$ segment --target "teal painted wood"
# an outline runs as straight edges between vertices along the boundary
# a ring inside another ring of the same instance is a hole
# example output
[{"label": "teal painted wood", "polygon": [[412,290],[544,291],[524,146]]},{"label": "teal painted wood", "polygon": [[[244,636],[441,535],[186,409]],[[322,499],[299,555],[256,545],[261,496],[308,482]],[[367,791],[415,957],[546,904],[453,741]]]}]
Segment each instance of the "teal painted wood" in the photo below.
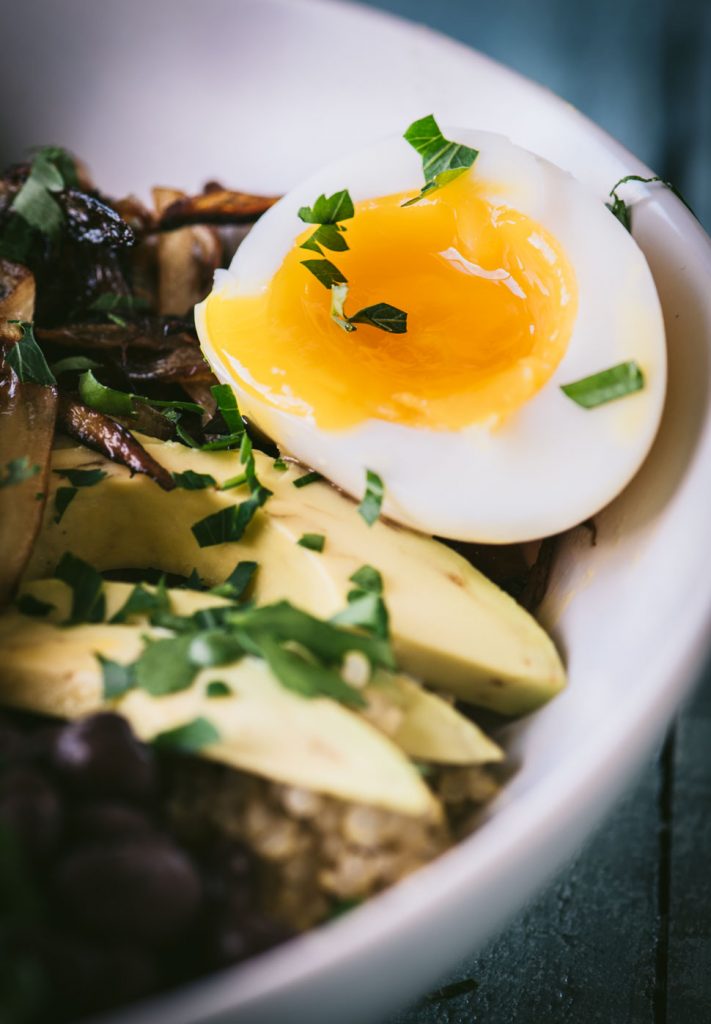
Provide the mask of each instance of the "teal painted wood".
[{"label": "teal painted wood", "polygon": [[670,832],[670,854],[668,899],[667,1024],[702,1023],[711,1020],[711,677],[682,714],[676,732],[672,781],[673,813]]},{"label": "teal painted wood", "polygon": [[466,960],[441,986],[411,1009],[394,1017],[388,1024],[654,1024],[659,929],[658,899],[660,768],[656,761],[606,824],[554,884],[513,922],[509,929],[480,955]]}]

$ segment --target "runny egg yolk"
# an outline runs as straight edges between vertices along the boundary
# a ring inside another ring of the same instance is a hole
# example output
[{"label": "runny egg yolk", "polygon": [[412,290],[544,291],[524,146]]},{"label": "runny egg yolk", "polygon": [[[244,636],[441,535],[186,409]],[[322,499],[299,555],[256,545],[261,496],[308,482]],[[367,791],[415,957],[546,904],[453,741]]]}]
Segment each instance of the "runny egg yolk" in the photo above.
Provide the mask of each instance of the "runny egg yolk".
[{"label": "runny egg yolk", "polygon": [[[349,288],[345,308],[347,316],[368,305],[384,301],[407,312],[407,333],[391,334],[366,324],[347,334],[330,316],[330,292],[301,264],[304,259],[319,259],[317,254],[298,247],[314,229],[303,232],[262,292],[246,295],[213,292],[205,307],[206,334],[222,363],[230,366],[240,386],[276,408],[313,418],[320,428],[338,430],[373,419],[438,430],[456,430],[475,423],[499,424],[540,390],[563,358],[573,329],[577,306],[575,274],[558,242],[541,225],[520,212],[484,198],[484,185],[467,173],[416,205],[402,208],[405,195],[390,195],[357,203],[354,218],[344,222],[348,251],[324,253],[347,278]],[[497,194],[489,183],[487,194]]]}]

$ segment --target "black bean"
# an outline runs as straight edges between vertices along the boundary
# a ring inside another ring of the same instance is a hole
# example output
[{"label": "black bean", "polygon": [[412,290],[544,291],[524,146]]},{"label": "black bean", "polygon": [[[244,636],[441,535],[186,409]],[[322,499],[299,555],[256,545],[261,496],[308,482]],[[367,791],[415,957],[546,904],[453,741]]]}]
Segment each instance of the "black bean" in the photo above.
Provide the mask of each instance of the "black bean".
[{"label": "black bean", "polygon": [[200,880],[190,858],[166,837],[146,835],[128,837],[120,842],[91,844],[77,849],[67,856],[56,871],[54,891],[60,906],[82,930],[98,937],[143,942],[156,946],[178,939],[195,917],[201,898]]},{"label": "black bean", "polygon": [[145,813],[130,805],[114,801],[92,801],[75,804],[70,810],[70,824],[73,834],[81,839],[91,838],[96,839],[123,838],[129,835],[144,834],[152,831],[154,826]]},{"label": "black bean", "polygon": [[6,769],[0,777],[0,822],[15,833],[24,851],[33,858],[41,858],[51,853],[59,840],[62,826],[62,809],[57,795],[50,784],[39,771],[29,766],[18,765]]},{"label": "black bean", "polygon": [[52,759],[53,768],[71,791],[83,795],[109,797],[142,802],[151,797],[156,785],[154,762],[151,751],[136,739],[127,722],[117,714],[103,712],[73,722],[61,729],[55,740]]}]

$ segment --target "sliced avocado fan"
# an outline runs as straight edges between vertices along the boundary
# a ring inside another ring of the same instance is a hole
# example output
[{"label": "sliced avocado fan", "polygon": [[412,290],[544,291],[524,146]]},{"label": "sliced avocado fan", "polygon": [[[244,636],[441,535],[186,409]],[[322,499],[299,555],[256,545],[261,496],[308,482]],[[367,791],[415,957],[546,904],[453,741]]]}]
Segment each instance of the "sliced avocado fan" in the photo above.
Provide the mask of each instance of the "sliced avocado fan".
[{"label": "sliced avocado fan", "polygon": [[[382,575],[395,653],[399,666],[432,686],[472,703],[510,716],[530,712],[552,698],[565,684],[565,671],[553,642],[530,614],[445,544],[381,520],[369,527],[357,513],[355,503],[324,481],[298,488],[293,485],[304,469],[295,465],[279,472],[269,457],[255,451],[258,478],[274,494],[257,513],[239,542],[200,547],[191,529],[197,521],[243,500],[247,495],[239,488],[164,491],[144,475],[131,477],[127,470],[79,446],[55,450],[52,465],[56,471],[101,467],[107,475],[97,486],[81,488],[57,524],[50,494],[43,527],[26,574],[27,580],[48,576],[67,549],[102,570],[121,568],[152,568],[188,576],[194,569],[209,586],[223,582],[239,560],[252,559],[260,564],[254,595],[261,604],[284,598],[319,617],[328,618],[345,608],[350,576],[364,564],[373,565]],[[208,473],[218,484],[239,475],[243,468],[236,452],[202,452],[178,444],[140,437],[148,452],[172,473]],[[326,539],[321,553],[298,544],[304,534],[320,534]]]},{"label": "sliced avocado fan", "polygon": [[[46,613],[42,618],[11,608],[0,614],[0,655],[3,664],[0,703],[68,719],[109,706],[127,718],[138,735],[146,741],[199,719],[214,727],[214,738],[199,751],[202,756],[284,783],[413,815],[438,813],[438,804],[409,758],[452,764],[479,764],[501,760],[503,752],[472,723],[444,701],[401,674],[378,669],[362,691],[365,704],[362,714],[326,697],[308,698],[283,687],[264,660],[247,654],[236,661],[197,671],[188,686],[161,696],[137,686],[115,697],[106,696],[101,658],[124,666],[136,660],[149,642],[169,633],[165,628],[151,626],[145,613],[132,614],[128,622],[110,622],[135,588],[125,583],[103,583],[104,621],[66,626],[71,606],[71,589],[60,580],[50,579],[27,584],[20,596],[20,608],[28,597]],[[165,595],[172,615],[189,616],[203,609],[231,606],[217,595],[169,589]],[[142,584],[143,591],[155,594],[155,589]],[[216,697],[210,684],[220,683]]]}]

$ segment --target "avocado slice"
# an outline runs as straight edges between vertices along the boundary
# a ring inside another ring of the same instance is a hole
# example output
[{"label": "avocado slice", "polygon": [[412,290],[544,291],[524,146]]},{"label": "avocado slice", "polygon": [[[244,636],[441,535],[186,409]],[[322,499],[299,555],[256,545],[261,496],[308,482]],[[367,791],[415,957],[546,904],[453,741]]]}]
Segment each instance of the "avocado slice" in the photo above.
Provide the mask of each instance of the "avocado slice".
[{"label": "avocado slice", "polygon": [[[144,646],[143,637],[153,631],[146,616],[136,615],[129,624],[103,623],[60,628],[70,612],[71,591],[57,579],[28,583],[22,592],[52,607],[45,619],[34,618],[11,609],[0,615],[0,650],[5,669],[0,685],[0,702],[69,719],[111,705],[127,717],[145,740],[168,728],[200,716],[213,721],[223,740],[206,750],[206,756],[276,780],[413,814],[423,799],[419,781],[412,792],[412,768],[389,749],[392,743],[408,755],[424,761],[471,765],[502,760],[500,748],[454,708],[403,675],[378,671],[363,691],[368,703],[361,728],[350,720],[360,716],[327,699],[306,699],[283,689],[260,659],[247,657],[235,664],[201,672],[190,689],[168,697],[154,697],[136,690],[116,702],[104,700],[97,654],[123,664],[135,659]],[[211,594],[171,589],[168,595],[172,612],[182,616],[229,602]],[[105,583],[103,590],[108,620],[122,607],[133,587],[127,584]],[[234,692],[232,697],[207,698],[206,684],[219,677]],[[372,725],[391,739],[374,738]]]},{"label": "avocado slice", "polygon": [[[285,471],[276,470],[270,457],[254,452],[260,481],[274,494],[254,518],[240,542],[200,548],[190,530],[195,521],[245,498],[239,489],[162,491],[156,484],[79,446],[54,451],[53,469],[101,467],[108,475],[101,483],[80,490],[58,524],[53,521],[53,500],[48,500],[44,524],[26,574],[27,580],[48,576],[67,549],[101,569],[151,567],[188,576],[193,569],[210,585],[223,581],[240,559],[260,562],[254,596],[262,603],[284,598],[320,617],[330,617],[344,607],[352,573],[367,562],[381,572],[396,656],[402,669],[466,701],[509,715],[518,715],[535,709],[559,692],[565,684],[565,672],[554,644],[530,614],[450,548],[434,540],[382,520],[368,528],[351,500],[323,481],[299,488],[293,485],[304,469],[293,464]],[[242,468],[235,452],[202,452],[174,443],[140,438],[151,455],[172,472],[205,472],[221,482],[239,474]],[[298,545],[304,533],[321,533],[327,538],[323,554]]]}]

